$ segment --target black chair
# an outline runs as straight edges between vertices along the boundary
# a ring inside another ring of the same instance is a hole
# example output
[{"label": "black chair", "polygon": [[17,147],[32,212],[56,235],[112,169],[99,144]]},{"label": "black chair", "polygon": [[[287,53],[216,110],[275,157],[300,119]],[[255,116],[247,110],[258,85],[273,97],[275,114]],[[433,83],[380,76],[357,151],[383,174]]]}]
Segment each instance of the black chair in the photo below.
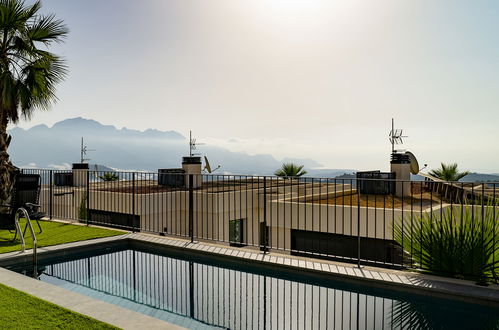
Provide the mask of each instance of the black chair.
[{"label": "black chair", "polygon": [[40,205],[39,205],[41,185],[41,178],[39,174],[18,174],[16,182],[16,203],[15,208],[24,207],[28,212],[29,216],[31,220],[36,220],[41,233],[42,229],[38,221],[39,220],[47,215],[40,211]]},{"label": "black chair", "polygon": [[[36,174],[30,174],[16,173],[14,180],[14,186],[11,200],[9,205],[1,205],[9,209],[9,212],[5,214],[0,214],[0,229],[16,230],[15,221],[15,213],[20,208],[24,208],[28,213],[31,220],[36,220],[39,229],[41,234],[42,229],[38,221],[46,215],[40,211],[39,199],[40,195],[40,175]],[[25,233],[27,227],[25,227],[24,232]]]}]

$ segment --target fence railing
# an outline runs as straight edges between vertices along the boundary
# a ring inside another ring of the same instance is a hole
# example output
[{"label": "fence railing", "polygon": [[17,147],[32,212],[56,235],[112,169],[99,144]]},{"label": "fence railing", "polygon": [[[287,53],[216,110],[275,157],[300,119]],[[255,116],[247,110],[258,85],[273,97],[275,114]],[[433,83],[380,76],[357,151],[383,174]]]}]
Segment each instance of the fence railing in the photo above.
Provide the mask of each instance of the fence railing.
[{"label": "fence railing", "polygon": [[[298,255],[389,267],[410,267],[446,272],[456,269],[461,273],[476,276],[478,269],[484,265],[488,267],[481,276],[497,279],[499,216],[499,197],[496,191],[499,184],[486,182],[478,183],[360,179],[306,178],[286,178],[270,176],[224,175],[209,174],[195,175],[134,172],[67,171],[24,169],[24,173],[39,173],[42,179],[40,204],[49,217],[78,220],[86,223],[188,238],[192,241],[211,241],[238,246],[255,247],[265,252],[275,250]],[[393,187],[393,194],[375,194],[363,193],[355,187],[377,187]],[[449,265],[448,253],[453,254],[456,264]]]}]

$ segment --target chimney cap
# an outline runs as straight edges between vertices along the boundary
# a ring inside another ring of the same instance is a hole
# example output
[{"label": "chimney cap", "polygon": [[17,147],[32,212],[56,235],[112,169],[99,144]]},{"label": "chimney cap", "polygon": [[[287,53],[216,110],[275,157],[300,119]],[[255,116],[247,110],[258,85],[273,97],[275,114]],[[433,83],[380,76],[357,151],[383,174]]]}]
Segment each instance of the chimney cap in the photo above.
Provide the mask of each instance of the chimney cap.
[{"label": "chimney cap", "polygon": [[187,157],[183,157],[182,165],[183,164],[201,164],[201,157],[197,156],[185,156]]},{"label": "chimney cap", "polygon": [[391,156],[391,164],[410,164],[410,160],[409,155],[400,153],[392,153]]}]

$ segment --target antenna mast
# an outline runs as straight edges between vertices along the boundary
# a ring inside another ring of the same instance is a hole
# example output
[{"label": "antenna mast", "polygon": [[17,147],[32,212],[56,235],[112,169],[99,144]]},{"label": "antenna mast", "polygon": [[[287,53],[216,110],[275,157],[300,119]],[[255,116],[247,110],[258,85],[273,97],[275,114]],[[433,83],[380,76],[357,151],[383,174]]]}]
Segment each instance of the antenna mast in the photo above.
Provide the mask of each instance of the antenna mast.
[{"label": "antenna mast", "polygon": [[96,151],[92,149],[88,149],[86,145],[84,145],[84,139],[85,138],[81,137],[81,141],[80,158],[80,163],[85,163],[83,162],[91,160],[89,158],[85,158],[86,155],[87,157],[87,152],[92,151]]},{"label": "antenna mast", "polygon": [[192,157],[197,154],[192,151],[196,150],[196,146],[198,145],[202,145],[205,143],[196,143],[196,139],[192,138],[192,131],[190,131],[189,136],[189,156]]},{"label": "antenna mast", "polygon": [[403,138],[409,137],[403,135],[403,129],[395,129],[394,124],[394,120],[392,117],[392,121],[391,130],[389,134],[389,140],[391,144],[392,148],[392,153],[396,153],[398,151],[404,151],[402,150],[396,150],[394,145],[403,144]]}]

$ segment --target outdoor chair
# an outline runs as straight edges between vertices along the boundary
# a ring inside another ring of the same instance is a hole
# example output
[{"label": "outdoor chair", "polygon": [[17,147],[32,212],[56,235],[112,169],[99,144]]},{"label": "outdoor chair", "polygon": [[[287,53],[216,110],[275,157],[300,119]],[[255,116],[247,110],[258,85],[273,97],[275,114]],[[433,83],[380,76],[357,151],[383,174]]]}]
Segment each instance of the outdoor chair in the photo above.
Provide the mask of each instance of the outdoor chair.
[{"label": "outdoor chair", "polygon": [[40,195],[41,183],[40,185],[41,178],[39,174],[18,174],[16,181],[16,202],[14,208],[16,209],[20,207],[25,208],[28,212],[30,219],[36,221],[41,232],[41,227],[38,221],[42,218],[46,216],[46,214],[40,211],[40,207],[39,203]]},{"label": "outdoor chair", "polygon": [[[30,174],[16,173],[14,181],[14,186],[11,200],[9,205],[0,205],[9,209],[9,211],[5,214],[0,214],[0,229],[16,230],[16,234],[14,236],[14,241],[18,232],[15,223],[15,214],[19,208],[24,208],[28,213],[30,219],[36,221],[39,229],[39,233],[42,233],[42,228],[38,221],[46,215],[44,213],[39,211],[40,207],[39,203],[40,189],[40,175],[36,174]],[[23,235],[26,233],[27,225],[24,230]]]}]

